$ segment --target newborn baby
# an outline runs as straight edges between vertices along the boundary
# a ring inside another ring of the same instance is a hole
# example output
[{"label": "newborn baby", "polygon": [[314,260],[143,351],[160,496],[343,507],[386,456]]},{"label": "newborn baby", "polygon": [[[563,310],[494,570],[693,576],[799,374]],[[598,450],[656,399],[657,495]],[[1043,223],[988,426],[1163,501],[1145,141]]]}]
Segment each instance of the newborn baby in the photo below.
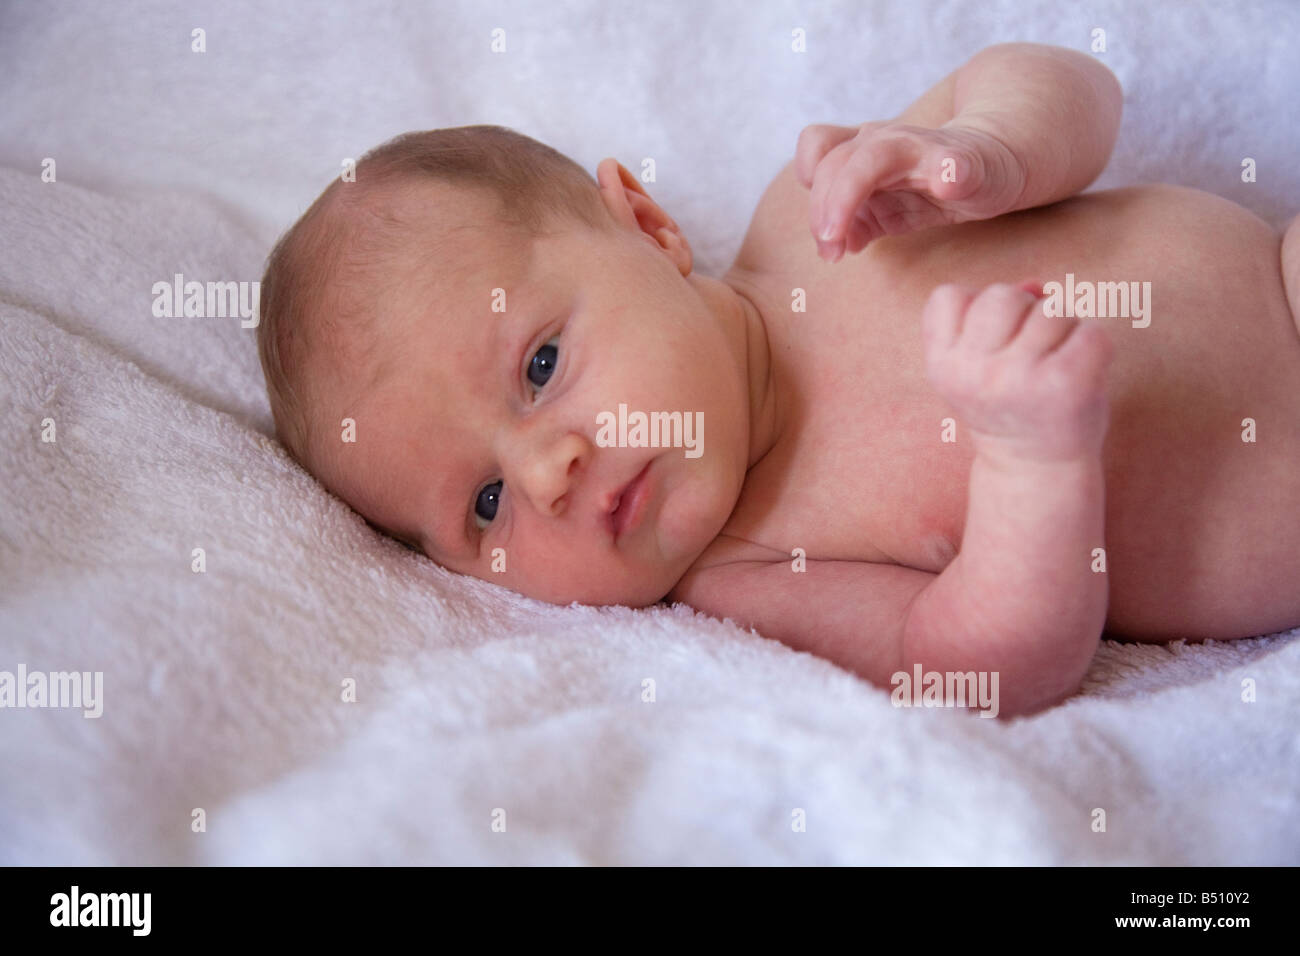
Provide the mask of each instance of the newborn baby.
[{"label": "newborn baby", "polygon": [[1037,711],[1076,690],[1102,635],[1140,641],[1231,639],[1300,625],[1300,224],[1282,237],[1244,208],[1201,191],[1158,184],[1078,195],[1105,167],[1120,122],[1121,88],[1092,57],[1053,47],[1011,43],[982,51],[894,119],[855,126],[810,125],[761,200],[735,262],[720,279],[698,275],[683,231],[618,161],[602,160],[595,181],[560,153],[501,127],[481,126],[407,134],[373,151],[323,193],[273,250],[262,286],[260,348],[279,437],[298,462],[369,521],[447,567],[552,603],[650,605],[666,596],[833,661],[884,687],[901,671],[996,673],[1002,716]]}]

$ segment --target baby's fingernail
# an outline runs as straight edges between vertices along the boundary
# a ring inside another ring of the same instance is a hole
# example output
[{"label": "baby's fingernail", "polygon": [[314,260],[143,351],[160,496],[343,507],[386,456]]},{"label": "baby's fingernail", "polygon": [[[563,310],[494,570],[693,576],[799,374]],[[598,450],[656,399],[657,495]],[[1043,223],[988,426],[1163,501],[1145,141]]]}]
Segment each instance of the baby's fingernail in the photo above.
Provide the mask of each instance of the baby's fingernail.
[{"label": "baby's fingernail", "polygon": [[834,238],[837,227],[837,222],[833,218],[825,220],[820,233],[820,239],[825,240],[830,240]]}]

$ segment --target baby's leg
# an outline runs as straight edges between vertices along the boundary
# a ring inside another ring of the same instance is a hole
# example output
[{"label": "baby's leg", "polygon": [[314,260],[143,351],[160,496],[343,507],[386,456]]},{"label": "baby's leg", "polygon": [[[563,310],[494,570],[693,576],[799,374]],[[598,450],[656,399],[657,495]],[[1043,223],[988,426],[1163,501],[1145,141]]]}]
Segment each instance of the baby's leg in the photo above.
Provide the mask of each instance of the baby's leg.
[{"label": "baby's leg", "polygon": [[1300,215],[1294,218],[1285,231],[1281,246],[1281,269],[1288,301],[1298,332],[1300,332]]}]

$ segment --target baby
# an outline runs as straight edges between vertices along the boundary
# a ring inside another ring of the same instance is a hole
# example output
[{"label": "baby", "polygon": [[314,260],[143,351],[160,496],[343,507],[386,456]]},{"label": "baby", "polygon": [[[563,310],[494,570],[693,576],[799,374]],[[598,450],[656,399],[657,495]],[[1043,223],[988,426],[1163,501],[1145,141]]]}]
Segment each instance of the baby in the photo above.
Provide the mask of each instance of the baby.
[{"label": "baby", "polygon": [[298,462],[369,521],[447,567],[549,602],[645,606],[665,598],[687,603],[891,686],[900,672],[996,674],[1002,716],[1035,712],[1076,690],[1102,635],[1141,641],[1232,639],[1300,625],[1300,222],[1279,236],[1245,208],[1201,191],[1158,184],[1078,195],[1106,166],[1120,120],[1122,93],[1113,75],[1088,55],[1020,42],[986,48],[891,121],[806,127],[793,158],[765,191],[733,266],[719,279],[698,275],[683,231],[618,161],[602,160],[595,178],[549,147],[497,126],[410,133],[374,150],[323,193],[273,250],[262,285],[260,351],[279,437]]}]

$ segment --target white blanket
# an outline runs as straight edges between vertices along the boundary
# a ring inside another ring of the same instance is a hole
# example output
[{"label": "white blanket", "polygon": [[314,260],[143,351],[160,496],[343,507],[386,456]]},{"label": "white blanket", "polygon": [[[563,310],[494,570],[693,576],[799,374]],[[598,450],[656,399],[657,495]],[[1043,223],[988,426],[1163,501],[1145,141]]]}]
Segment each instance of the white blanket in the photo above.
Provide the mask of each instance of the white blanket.
[{"label": "white blanket", "polygon": [[[103,671],[102,717],[67,709],[0,709],[0,863],[1138,863],[1300,863],[1300,632],[1228,643],[1101,646],[1079,696],[1034,718],[995,722],[952,711],[894,709],[887,694],[826,662],[682,607],[643,610],[550,607],[445,571],[375,532],[292,463],[273,440],[252,333],[235,319],[154,318],[152,285],[173,278],[256,280],[270,244],[350,157],[402,130],[491,121],[537,136],[591,168],[608,154],[632,168],[656,158],[655,196],[688,232],[703,270],[717,275],[733,256],[758,197],[808,122],[855,122],[892,115],[983,45],[1019,38],[1089,49],[1094,28],[1106,30],[1105,60],[1127,89],[1121,143],[1099,187],[1156,179],[1199,186],[1238,201],[1279,227],[1300,209],[1300,137],[1294,117],[1300,15],[1285,3],[1218,12],[1164,0],[1137,10],[1124,3],[853,4],[546,4],[347,5],[339,10],[242,2],[180,7],[157,3],[10,5],[1,14],[0,255],[0,671]],[[1257,161],[1258,183],[1240,181],[1242,158]],[[506,53],[491,53],[492,29],[505,30]],[[44,158],[56,160],[57,182],[40,181]],[[808,53],[791,52],[793,30],[805,30]],[[205,30],[206,53],[191,51],[193,29]]]}]

